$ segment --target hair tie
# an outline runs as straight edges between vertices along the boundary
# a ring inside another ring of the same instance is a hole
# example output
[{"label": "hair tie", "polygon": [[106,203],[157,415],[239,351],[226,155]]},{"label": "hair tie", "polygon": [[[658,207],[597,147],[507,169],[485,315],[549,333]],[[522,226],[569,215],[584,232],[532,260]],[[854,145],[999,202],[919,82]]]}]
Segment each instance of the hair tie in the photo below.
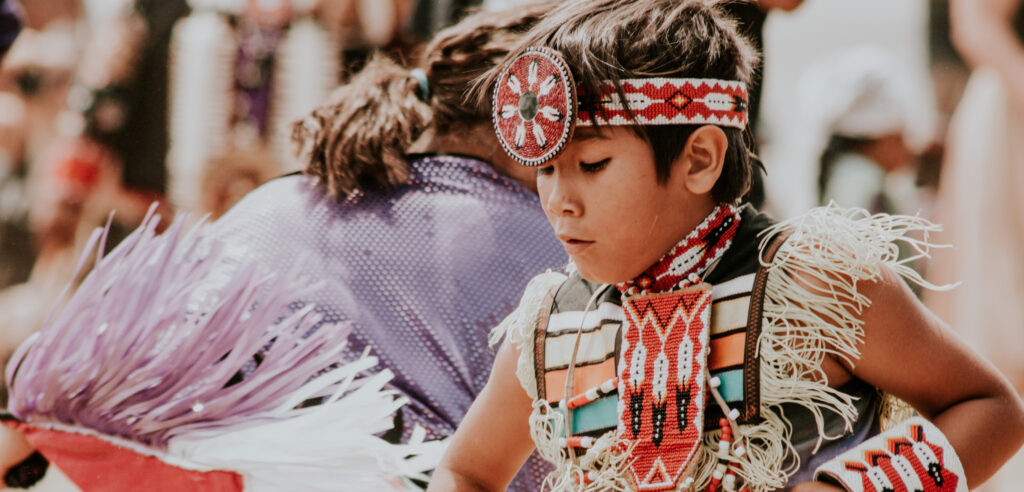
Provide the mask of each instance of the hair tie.
[{"label": "hair tie", "polygon": [[426,102],[430,99],[430,91],[429,82],[425,71],[421,68],[413,68],[410,73],[418,82],[419,88],[419,97],[421,101]]}]

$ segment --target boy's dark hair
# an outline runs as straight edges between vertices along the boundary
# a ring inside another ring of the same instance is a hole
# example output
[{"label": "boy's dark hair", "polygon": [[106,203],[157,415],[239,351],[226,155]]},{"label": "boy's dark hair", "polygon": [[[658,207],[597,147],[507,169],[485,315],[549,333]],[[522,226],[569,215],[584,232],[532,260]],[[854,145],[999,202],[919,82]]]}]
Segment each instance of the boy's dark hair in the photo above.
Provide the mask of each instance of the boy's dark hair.
[{"label": "boy's dark hair", "polygon": [[[739,34],[734,21],[726,16],[719,6],[722,2],[711,0],[567,0],[543,18],[508,56],[509,61],[532,46],[551,48],[559,52],[568,64],[577,83],[581,110],[594,111],[593,103],[605,81],[610,81],[620,97],[624,97],[619,79],[654,77],[690,78],[709,78],[742,81],[749,86],[758,58],[751,44]],[[713,198],[720,202],[735,202],[749,189],[754,158],[748,149],[749,130],[723,127],[729,144],[722,175],[712,191]],[[640,125],[632,127],[653,149],[658,180],[667,180],[673,162],[680,154],[697,125]],[[476,82],[475,95],[479,101],[489,101],[492,88],[504,66],[498,66]]]},{"label": "boy's dark hair", "polygon": [[555,2],[546,1],[503,12],[480,12],[437,34],[423,51],[421,64],[429,83],[429,98],[420,93],[418,81],[409,70],[380,55],[374,56],[350,82],[334,91],[327,102],[313,110],[307,117],[292,124],[292,139],[305,165],[304,173],[319,178],[331,196],[344,196],[356,191],[380,191],[407,182],[409,173],[406,157],[407,148],[431,125],[439,134],[490,122],[489,103],[480,104],[467,96],[466,89],[472,81],[502,61],[508,52]]}]

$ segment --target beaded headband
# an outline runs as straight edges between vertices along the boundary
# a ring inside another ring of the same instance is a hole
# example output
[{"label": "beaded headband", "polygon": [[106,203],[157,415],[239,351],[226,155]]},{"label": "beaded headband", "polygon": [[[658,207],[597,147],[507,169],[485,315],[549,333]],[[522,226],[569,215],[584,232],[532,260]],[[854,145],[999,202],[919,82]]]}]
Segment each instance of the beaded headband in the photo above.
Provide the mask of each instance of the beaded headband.
[{"label": "beaded headband", "polygon": [[711,124],[744,129],[747,123],[747,90],[742,82],[713,79],[665,78],[621,79],[620,85],[625,95],[625,105],[610,82],[605,84],[594,112],[579,110],[576,85],[568,66],[559,54],[552,49],[531,47],[507,65],[501,73],[493,93],[493,123],[500,142],[506,151],[514,160],[529,166],[539,165],[557,156],[571,139],[576,126],[609,125],[654,125]]}]

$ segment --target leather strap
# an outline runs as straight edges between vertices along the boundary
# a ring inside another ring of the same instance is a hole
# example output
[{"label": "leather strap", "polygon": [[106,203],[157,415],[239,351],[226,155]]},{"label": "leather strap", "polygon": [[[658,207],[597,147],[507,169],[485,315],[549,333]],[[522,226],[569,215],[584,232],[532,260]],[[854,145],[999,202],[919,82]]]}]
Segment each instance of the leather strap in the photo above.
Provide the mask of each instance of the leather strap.
[{"label": "leather strap", "polygon": [[768,279],[768,267],[780,248],[792,233],[792,229],[776,235],[761,254],[761,260],[756,273],[751,292],[745,338],[743,375],[744,387],[744,401],[738,422],[744,424],[756,422],[760,416],[760,367],[759,358],[757,354],[758,344],[762,328],[765,292]]}]

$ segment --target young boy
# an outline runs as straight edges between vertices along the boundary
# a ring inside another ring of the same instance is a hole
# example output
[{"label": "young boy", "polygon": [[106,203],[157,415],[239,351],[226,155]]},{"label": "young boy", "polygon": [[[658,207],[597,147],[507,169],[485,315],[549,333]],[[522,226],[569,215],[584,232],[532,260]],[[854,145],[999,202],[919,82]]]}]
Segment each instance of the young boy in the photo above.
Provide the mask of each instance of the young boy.
[{"label": "young boy", "polygon": [[[556,467],[544,485],[553,490],[862,491],[960,491],[983,482],[1019,447],[1024,437],[1024,408],[1003,377],[955,338],[913,296],[900,276],[922,283],[896,256],[896,242],[906,242],[926,254],[928,244],[911,240],[908,231],[935,228],[919,219],[822,208],[788,223],[772,225],[764,216],[734,206],[749,182],[750,164],[742,133],[746,125],[744,85],[754,67],[754,54],[713,2],[698,0],[570,0],[544,18],[486,81],[493,90],[494,123],[508,153],[523,164],[538,166],[537,185],[545,213],[576,267],[568,276],[548,272],[530,283],[519,308],[494,333],[506,336],[488,383],[461,424],[429,490],[501,490],[534,448]],[[896,397],[913,406],[920,416],[907,418]]]}]

